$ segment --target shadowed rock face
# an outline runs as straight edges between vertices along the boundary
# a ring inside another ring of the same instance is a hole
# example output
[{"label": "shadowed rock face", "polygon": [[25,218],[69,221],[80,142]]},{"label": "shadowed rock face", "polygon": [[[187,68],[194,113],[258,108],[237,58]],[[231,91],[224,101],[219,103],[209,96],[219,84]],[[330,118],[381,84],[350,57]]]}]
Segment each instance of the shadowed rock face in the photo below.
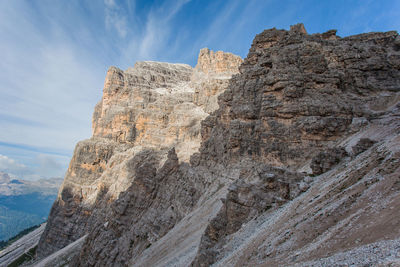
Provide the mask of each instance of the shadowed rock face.
[{"label": "shadowed rock face", "polygon": [[325,151],[323,151],[316,155],[312,160],[310,167],[311,168],[314,175],[318,175],[330,170],[333,166],[337,165],[340,161],[342,159],[347,156],[347,151],[343,148],[332,148]]},{"label": "shadowed rock face", "polygon": [[385,239],[389,240],[399,238],[400,232],[387,225],[399,226],[400,211],[389,208],[399,206],[398,182],[400,146],[399,133],[400,50],[397,32],[372,33],[340,38],[334,30],[321,34],[308,35],[303,25],[294,25],[290,31],[271,29],[256,36],[248,55],[239,68],[239,73],[231,78],[241,60],[230,54],[202,50],[195,70],[185,65],[143,62],[124,72],[112,67],[108,72],[102,101],[96,106],[93,122],[93,138],[78,144],[58,200],[54,205],[46,230],[39,245],[39,255],[52,253],[51,247],[59,248],[88,233],[79,256],[74,259],[73,266],[208,266],[213,263],[219,266],[273,266],[297,264],[327,256],[337,252]]},{"label": "shadowed rock face", "polygon": [[205,156],[211,154],[221,162],[228,162],[248,155],[255,160],[278,166],[286,165],[294,169],[302,164],[325,145],[332,144],[344,135],[353,122],[362,119],[371,119],[387,106],[392,104],[387,103],[376,109],[378,99],[382,100],[391,94],[397,102],[399,60],[397,47],[394,42],[398,35],[394,32],[366,34],[344,38],[326,39],[324,34],[307,35],[294,26],[292,31],[270,29],[256,36],[248,55],[240,69],[241,74],[233,78],[228,90],[220,98],[220,109],[205,120],[202,127],[204,145],[202,147]]}]

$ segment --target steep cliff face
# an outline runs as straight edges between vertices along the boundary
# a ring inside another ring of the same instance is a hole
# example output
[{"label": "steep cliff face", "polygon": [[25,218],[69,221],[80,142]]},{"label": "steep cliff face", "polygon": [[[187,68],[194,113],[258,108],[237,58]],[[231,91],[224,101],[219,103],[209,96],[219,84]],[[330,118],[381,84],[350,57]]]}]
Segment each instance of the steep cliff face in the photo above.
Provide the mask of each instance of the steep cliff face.
[{"label": "steep cliff face", "polygon": [[[340,38],[333,31],[309,36],[301,23],[291,27],[290,31],[271,29],[256,36],[248,55],[239,68],[239,73],[231,78],[242,60],[230,54],[202,50],[195,70],[188,66],[143,62],[124,72],[114,68],[108,71],[102,100],[96,107],[93,122],[93,138],[78,144],[58,200],[53,207],[47,227],[39,246],[39,253],[43,256],[88,233],[79,255],[73,261],[74,266],[229,266],[268,266],[322,264],[319,259],[347,250],[357,249],[368,251],[364,246],[372,244],[383,251],[387,248],[377,241],[400,239],[399,191],[400,176],[400,37],[396,32],[372,33]],[[359,257],[360,264],[371,264],[390,259],[383,253],[381,258]],[[352,259],[343,255],[343,262]]]},{"label": "steep cliff face", "polygon": [[[240,68],[240,75],[234,76],[229,87],[219,99],[220,108],[203,122],[200,164],[208,165],[211,158],[219,164],[227,166],[243,163],[244,159],[251,159],[242,172],[248,173],[231,184],[220,211],[208,225],[201,239],[197,255],[192,264],[196,266],[205,266],[216,263],[226,266],[237,264],[253,266],[257,265],[278,266],[316,257],[322,257],[342,249],[355,247],[354,240],[356,235],[366,243],[387,238],[399,238],[399,231],[388,233],[383,230],[365,239],[369,232],[360,229],[386,229],[388,221],[399,227],[400,221],[392,221],[397,212],[393,211],[389,213],[365,201],[381,190],[383,195],[377,202],[398,204],[398,192],[395,188],[399,178],[398,146],[400,129],[398,123],[400,76],[399,36],[396,32],[376,33],[340,38],[332,31],[322,34],[307,35],[303,25],[295,25],[288,31],[272,29],[257,35],[247,57]],[[266,228],[258,233],[257,228],[242,229],[243,225],[252,219],[263,215]],[[363,147],[372,154],[361,161],[355,157],[352,146]],[[318,185],[313,185],[314,190],[307,191],[311,205],[299,201],[298,194],[308,189],[314,179]],[[323,180],[312,178],[337,166],[338,170]],[[297,207],[284,215],[275,208],[293,205],[297,202]],[[375,174],[386,168],[384,164],[395,164],[386,175]],[[379,216],[383,219],[368,225],[368,216]],[[356,146],[357,139],[371,136],[372,142],[362,141]],[[375,141],[379,141],[379,151],[372,152],[370,147],[376,148]],[[316,211],[312,197],[321,201]],[[346,224],[358,224],[358,230],[353,229]],[[332,232],[340,233],[342,239],[338,239]],[[347,160],[346,167],[336,165]],[[234,239],[237,230],[241,230],[238,239]],[[374,180],[375,185],[371,187],[370,179]],[[368,209],[376,209],[374,215]],[[358,213],[366,214],[355,218]],[[269,223],[275,220],[274,227]],[[362,193],[363,189],[371,191]]]},{"label": "steep cliff face", "polygon": [[[198,60],[198,66],[194,69],[188,65],[156,62],[137,62],[133,68],[128,68],[125,72],[112,66],[107,72],[101,101],[96,105],[93,117],[93,138],[78,143],[58,198],[52,209],[47,227],[39,245],[39,255],[43,256],[61,248],[80,237],[102,219],[93,215],[96,209],[100,209],[118,199],[123,198],[121,194],[138,182],[145,172],[150,177],[143,177],[147,180],[159,171],[164,171],[164,164],[171,165],[170,158],[177,159],[172,163],[188,162],[190,155],[197,151],[200,146],[200,122],[218,107],[216,98],[227,88],[230,77],[237,72],[242,59],[232,54],[219,51],[215,53],[207,49],[201,49]],[[199,196],[188,194],[192,199]],[[158,187],[154,179],[151,183]]]},{"label": "steep cliff face", "polygon": [[[398,100],[396,93],[398,89],[398,47],[394,43],[398,35],[394,32],[366,34],[344,38],[336,37],[333,31],[325,34],[306,35],[304,28],[298,29],[294,26],[291,31],[277,30],[267,30],[256,36],[245,62],[240,67],[241,75],[234,77],[229,88],[220,99],[220,109],[203,123],[204,155],[212,154],[220,161],[231,161],[245,156],[276,166],[286,166],[292,169],[296,169],[323,147],[334,143],[351,129],[358,126],[359,122],[370,119]],[[390,101],[381,105],[377,102]]]}]

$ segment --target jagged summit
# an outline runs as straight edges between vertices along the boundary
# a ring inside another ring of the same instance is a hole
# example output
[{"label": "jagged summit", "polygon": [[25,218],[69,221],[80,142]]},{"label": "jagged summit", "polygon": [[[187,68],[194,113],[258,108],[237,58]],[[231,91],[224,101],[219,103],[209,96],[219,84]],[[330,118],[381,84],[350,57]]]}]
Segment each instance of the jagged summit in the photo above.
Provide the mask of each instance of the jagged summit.
[{"label": "jagged summit", "polygon": [[227,53],[222,51],[215,52],[207,48],[200,49],[200,51],[196,67],[196,69],[207,74],[210,73],[238,73],[238,68],[242,62],[242,59],[238,56],[231,53]]},{"label": "jagged summit", "polygon": [[[197,67],[161,63],[143,62],[126,72],[112,67],[107,74],[102,99],[96,107],[93,118],[93,137],[78,144],[58,198],[54,205],[38,248],[39,256],[43,257],[74,241],[73,266],[266,266],[319,266],[327,263],[321,258],[340,259],[346,264],[369,265],[394,262],[390,257],[399,253],[397,245],[400,238],[399,215],[400,132],[400,58],[399,35],[395,32],[365,34],[343,38],[337,37],[335,31],[309,35],[301,23],[288,30],[267,29],[256,36],[245,60],[231,54],[201,49]],[[372,249],[377,256],[369,257]]]},{"label": "jagged summit", "polygon": [[297,23],[299,24],[291,25],[290,28],[290,32],[301,33],[307,35],[307,32],[305,28],[303,23]]},{"label": "jagged summit", "polygon": [[[136,62],[133,68],[128,68],[125,72],[141,77],[158,76],[162,76],[166,79],[176,77],[183,79],[189,80],[190,76],[192,72],[192,68],[190,65],[177,63],[158,62],[154,61],[139,61],[141,62]],[[149,82],[154,82],[153,80]]]},{"label": "jagged summit", "polygon": [[[114,67],[110,68],[106,76],[102,99],[96,106],[93,118],[93,136],[108,138],[119,142],[132,144],[138,146],[153,147],[158,148],[181,144],[189,144],[194,147],[182,149],[177,148],[177,154],[188,153],[199,146],[200,122],[211,112],[217,108],[216,101],[217,96],[226,88],[227,82],[223,81],[226,75],[230,76],[238,72],[238,66],[242,62],[240,58],[231,54],[225,57],[223,52],[217,52],[219,57],[211,56],[207,57],[210,64],[231,66],[231,68],[223,70],[224,77],[218,75],[218,72],[212,71],[213,75],[211,78],[207,73],[198,70],[194,71],[189,65],[145,61],[136,63],[134,68],[130,68],[125,72]],[[213,90],[209,91],[202,83],[212,86]],[[200,51],[199,62],[203,62],[203,56]],[[211,108],[210,103],[215,104]],[[236,68],[232,67],[236,64]]]}]

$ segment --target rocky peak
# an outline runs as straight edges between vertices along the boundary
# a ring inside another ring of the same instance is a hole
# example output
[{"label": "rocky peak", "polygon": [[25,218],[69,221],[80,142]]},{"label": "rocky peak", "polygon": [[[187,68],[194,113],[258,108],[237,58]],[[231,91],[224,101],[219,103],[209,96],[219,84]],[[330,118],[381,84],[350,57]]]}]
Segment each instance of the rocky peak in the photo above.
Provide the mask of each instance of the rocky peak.
[{"label": "rocky peak", "polygon": [[[196,75],[190,65],[147,61],[137,62],[133,68],[128,68],[125,72],[113,66],[108,70],[105,81],[102,100],[96,106],[93,118],[93,136],[107,138],[120,142],[138,146],[158,148],[162,147],[177,146],[177,152],[182,160],[188,160],[189,155],[200,145],[200,122],[211,112],[217,108],[217,97],[227,86],[227,78],[238,72],[238,67],[242,61],[238,56],[220,51],[215,53],[206,48],[199,53],[199,64],[202,68],[196,68]],[[182,144],[191,145],[180,148]]]},{"label": "rocky peak", "polygon": [[242,62],[242,60],[240,57],[233,54],[220,51],[215,52],[207,48],[200,49],[200,52],[196,67],[196,69],[201,71],[207,74],[210,73],[215,73],[219,74],[224,73],[238,73],[238,68]]},{"label": "rocky peak", "polygon": [[290,28],[290,32],[294,32],[303,34],[307,34],[307,32],[305,28],[303,23],[297,23],[299,24],[291,25]]},{"label": "rocky peak", "polygon": [[[109,201],[117,199],[120,193],[126,191],[132,184],[132,177],[136,177],[136,169],[132,175],[132,162],[151,161],[151,166],[145,166],[139,170],[149,174],[158,169],[168,170],[180,162],[188,162],[192,154],[198,152],[201,141],[201,123],[210,113],[218,108],[217,97],[225,90],[232,75],[238,73],[238,68],[242,61],[238,56],[220,51],[215,53],[207,49],[207,55],[200,51],[199,62],[205,62],[206,57],[209,61],[208,65],[202,64],[202,68],[193,69],[190,65],[147,61],[137,62],[135,66],[124,71],[115,67],[110,67],[106,74],[102,98],[95,108],[92,125],[93,133],[92,138],[78,143],[76,147],[57,202],[59,206],[53,212],[62,212],[50,216],[51,220],[44,235],[49,239],[41,244],[41,256],[81,236],[87,228],[79,226],[78,221],[86,225],[85,219],[93,212],[92,206],[100,199],[109,198]],[[59,239],[58,232],[67,227],[72,234],[66,239]]]},{"label": "rocky peak", "polygon": [[193,70],[191,66],[184,64],[176,64],[163,62],[145,61],[140,62],[136,62],[133,68],[127,68],[126,73],[131,75],[134,80],[139,79],[137,80],[143,79],[147,82],[148,86],[151,86],[155,88],[160,87],[170,87],[180,82],[185,82],[189,81]]}]

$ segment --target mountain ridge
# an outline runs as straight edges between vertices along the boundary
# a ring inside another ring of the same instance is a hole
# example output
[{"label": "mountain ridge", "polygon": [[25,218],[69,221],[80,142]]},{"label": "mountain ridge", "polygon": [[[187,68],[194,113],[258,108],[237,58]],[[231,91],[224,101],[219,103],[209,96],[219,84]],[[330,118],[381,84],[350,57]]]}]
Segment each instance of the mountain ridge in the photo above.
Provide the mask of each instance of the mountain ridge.
[{"label": "mountain ridge", "polygon": [[37,192],[39,192],[45,195],[52,194],[56,194],[61,183],[63,179],[61,178],[51,178],[35,180],[34,181],[21,179],[10,175],[4,172],[0,172],[0,195],[4,196],[19,195]]},{"label": "mountain ridge", "polygon": [[[231,54],[201,50],[198,65],[192,70],[190,66],[141,63],[125,72],[113,67],[107,72],[102,101],[96,106],[93,118],[93,137],[78,144],[59,195],[52,209],[47,226],[38,246],[38,257],[44,257],[87,234],[79,253],[72,261],[72,266],[188,266],[267,265],[272,266],[301,264],[383,240],[396,240],[400,234],[388,226],[399,226],[397,210],[391,208],[399,204],[398,188],[400,167],[399,134],[400,94],[400,37],[396,32],[370,33],[341,38],[332,30],[322,34],[308,35],[302,23],[291,27],[290,31],[273,29],[267,30],[256,36],[244,62]],[[366,256],[359,261],[367,264],[376,264]]]}]

